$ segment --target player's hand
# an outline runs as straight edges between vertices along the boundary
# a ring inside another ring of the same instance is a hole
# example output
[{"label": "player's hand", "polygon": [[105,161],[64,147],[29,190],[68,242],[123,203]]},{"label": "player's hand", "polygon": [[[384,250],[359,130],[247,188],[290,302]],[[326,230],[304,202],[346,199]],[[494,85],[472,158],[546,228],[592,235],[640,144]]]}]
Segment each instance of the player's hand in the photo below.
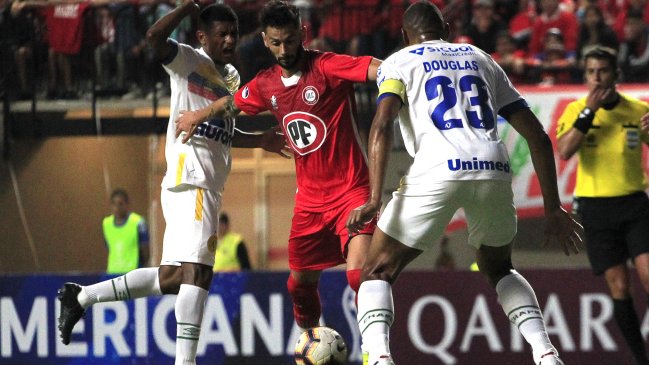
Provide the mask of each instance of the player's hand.
[{"label": "player's hand", "polygon": [[579,223],[574,220],[570,214],[566,212],[563,208],[559,207],[549,214],[546,213],[545,232],[543,246],[546,248],[551,241],[558,241],[567,257],[572,253],[578,254],[583,245],[582,239],[583,233],[583,228]]},{"label": "player's hand", "polygon": [[647,133],[649,133],[649,112],[641,117],[641,128],[642,132]]},{"label": "player's hand", "polygon": [[360,230],[370,221],[376,216],[380,208],[380,202],[376,203],[367,201],[367,203],[352,210],[349,215],[346,225],[350,233],[356,233]]},{"label": "player's hand", "polygon": [[292,158],[292,152],[290,148],[286,143],[283,132],[280,126],[276,126],[276,127],[269,129],[263,133],[261,147],[265,150],[269,152],[276,153],[282,157],[287,158]]},{"label": "player's hand", "polygon": [[202,119],[197,112],[193,111],[180,111],[178,119],[175,122],[176,126],[175,135],[177,139],[184,131],[185,133],[182,139],[182,143],[186,143],[193,135],[197,127],[202,121]]}]

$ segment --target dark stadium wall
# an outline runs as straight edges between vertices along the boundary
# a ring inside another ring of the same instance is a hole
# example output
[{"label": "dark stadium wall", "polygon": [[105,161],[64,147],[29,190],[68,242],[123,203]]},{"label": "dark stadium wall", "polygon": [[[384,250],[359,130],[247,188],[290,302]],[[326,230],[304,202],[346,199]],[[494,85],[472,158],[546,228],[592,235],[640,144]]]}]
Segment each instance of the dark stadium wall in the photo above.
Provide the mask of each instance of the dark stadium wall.
[{"label": "dark stadium wall", "polygon": [[[116,187],[123,187],[129,192],[132,210],[147,217],[149,189],[149,145],[147,136],[113,136],[100,139],[93,137],[68,137],[13,141],[9,161],[0,161],[0,240],[0,272],[8,273],[47,272],[103,272],[106,264],[106,251],[101,230],[101,219],[110,212],[108,199],[111,190]],[[22,205],[23,220],[19,206],[19,200]],[[12,182],[12,168],[16,184]]]}]

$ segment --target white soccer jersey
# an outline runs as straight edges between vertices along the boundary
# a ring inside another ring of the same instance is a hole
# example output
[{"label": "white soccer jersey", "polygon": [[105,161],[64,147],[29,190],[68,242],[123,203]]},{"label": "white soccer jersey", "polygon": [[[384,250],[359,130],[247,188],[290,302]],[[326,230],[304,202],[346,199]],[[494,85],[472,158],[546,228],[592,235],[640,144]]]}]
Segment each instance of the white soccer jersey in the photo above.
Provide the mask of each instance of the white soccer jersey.
[{"label": "white soccer jersey", "polygon": [[167,171],[162,183],[164,189],[179,190],[189,185],[221,192],[231,167],[231,157],[230,150],[235,124],[234,118],[214,118],[206,121],[199,125],[192,139],[186,144],[181,143],[181,138],[175,138],[175,123],[180,111],[198,110],[207,106],[221,97],[231,95],[239,88],[240,78],[236,69],[231,65],[226,65],[227,76],[223,77],[217,70],[211,58],[201,49],[195,49],[187,45],[173,42],[177,50],[168,63],[163,62],[164,69],[170,76],[171,85],[170,118],[167,131],[166,150]]},{"label": "white soccer jersey", "polygon": [[511,180],[510,162],[506,148],[499,137],[496,126],[497,114],[502,107],[522,99],[504,72],[486,53],[469,44],[455,44],[437,40],[406,47],[387,58],[379,68],[378,79],[380,94],[397,90],[405,91],[405,95],[400,95],[405,103],[399,113],[400,127],[408,153],[415,159],[403,183],[413,187],[431,181],[466,180]]}]

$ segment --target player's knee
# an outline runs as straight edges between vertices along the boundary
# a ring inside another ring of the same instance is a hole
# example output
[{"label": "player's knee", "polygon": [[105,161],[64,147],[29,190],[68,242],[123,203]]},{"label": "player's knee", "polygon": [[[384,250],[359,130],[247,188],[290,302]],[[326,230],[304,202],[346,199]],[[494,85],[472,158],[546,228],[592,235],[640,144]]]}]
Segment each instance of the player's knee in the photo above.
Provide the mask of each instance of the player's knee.
[{"label": "player's knee", "polygon": [[362,269],[360,277],[360,281],[361,283],[365,281],[372,280],[380,280],[385,281],[391,284],[393,284],[396,279],[397,273],[393,270],[388,269],[384,266],[374,267],[367,267],[367,266]]},{"label": "player's knee", "polygon": [[177,267],[173,267],[176,269],[164,269],[167,267],[161,267],[159,270],[159,281],[160,289],[163,294],[178,294],[180,286],[182,282],[182,271]]},{"label": "player's knee", "polygon": [[290,274],[287,283],[287,289],[290,295],[294,301],[298,301],[301,299],[310,298],[318,295],[317,291],[318,289],[318,282],[312,283],[307,283],[301,282],[297,280]]}]

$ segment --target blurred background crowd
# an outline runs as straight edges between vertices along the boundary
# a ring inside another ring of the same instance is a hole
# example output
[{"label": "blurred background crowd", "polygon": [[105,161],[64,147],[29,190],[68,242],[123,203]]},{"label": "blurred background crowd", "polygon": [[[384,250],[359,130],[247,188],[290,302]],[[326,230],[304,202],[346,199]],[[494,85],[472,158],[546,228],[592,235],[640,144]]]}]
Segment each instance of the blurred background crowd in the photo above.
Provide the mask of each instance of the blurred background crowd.
[{"label": "blurred background crowd", "polygon": [[[163,95],[168,92],[167,79],[146,45],[145,32],[151,24],[176,6],[173,0],[0,0],[0,46],[3,80],[11,100],[30,99],[69,99],[88,98],[92,95],[122,99],[151,98],[154,90]],[[470,43],[491,54],[506,71],[515,84],[549,85],[582,82],[582,56],[596,44],[618,49],[623,82],[645,82],[649,77],[649,2],[645,0],[475,0],[433,0],[442,10],[451,27],[449,41]],[[401,45],[400,24],[402,15],[410,0],[294,0],[302,12],[309,47],[357,55],[371,55],[383,59]],[[263,0],[225,1],[234,8],[240,20],[239,58],[236,63],[244,83],[252,78],[257,71],[273,63],[262,42],[257,20],[258,9],[264,4]],[[173,35],[178,41],[196,45],[192,21],[187,20]]]}]

